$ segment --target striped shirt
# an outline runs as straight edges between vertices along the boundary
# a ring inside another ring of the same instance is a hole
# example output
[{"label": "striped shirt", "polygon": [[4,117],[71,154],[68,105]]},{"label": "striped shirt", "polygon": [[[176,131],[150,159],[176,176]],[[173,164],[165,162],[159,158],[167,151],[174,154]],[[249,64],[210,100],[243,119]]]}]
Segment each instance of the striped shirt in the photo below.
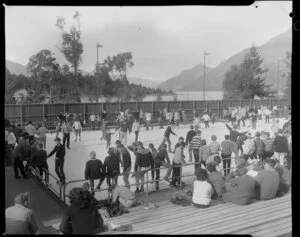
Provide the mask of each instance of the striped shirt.
[{"label": "striped shirt", "polygon": [[193,149],[200,149],[201,145],[201,137],[199,135],[195,135],[192,139],[191,144]]}]

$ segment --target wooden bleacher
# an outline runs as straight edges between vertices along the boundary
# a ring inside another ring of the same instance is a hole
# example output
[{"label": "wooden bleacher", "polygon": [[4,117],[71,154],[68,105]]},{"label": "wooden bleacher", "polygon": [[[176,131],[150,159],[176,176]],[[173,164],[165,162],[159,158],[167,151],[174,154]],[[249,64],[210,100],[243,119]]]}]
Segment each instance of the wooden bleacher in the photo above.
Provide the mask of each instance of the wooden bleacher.
[{"label": "wooden bleacher", "polygon": [[104,234],[194,234],[249,234],[255,237],[270,237],[286,235],[291,235],[292,229],[291,206],[291,194],[289,193],[283,197],[265,201],[257,201],[251,205],[243,206],[239,206],[231,203],[223,204],[219,204],[206,209],[199,209],[192,206],[183,207],[175,205],[167,201],[156,203],[161,207],[151,210],[146,210],[141,206],[129,209],[130,213],[117,217],[108,219],[115,224],[133,224],[133,230],[124,232],[114,231],[103,233]]}]

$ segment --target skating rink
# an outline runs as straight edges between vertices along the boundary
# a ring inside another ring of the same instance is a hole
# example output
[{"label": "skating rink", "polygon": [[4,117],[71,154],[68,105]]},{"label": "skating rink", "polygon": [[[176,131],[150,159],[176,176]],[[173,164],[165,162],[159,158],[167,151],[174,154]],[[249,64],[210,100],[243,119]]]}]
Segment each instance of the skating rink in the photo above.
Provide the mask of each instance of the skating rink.
[{"label": "skating rink", "polygon": [[[103,162],[107,155],[106,142],[99,140],[102,134],[100,130],[95,131],[83,131],[81,137],[81,141],[74,142],[75,138],[75,134],[72,131],[70,142],[70,150],[66,149],[64,168],[67,183],[72,180],[77,180],[84,179],[85,164],[89,158],[89,154],[91,151],[95,151],[98,159],[99,159]],[[139,141],[143,142],[144,147],[148,148],[148,143],[153,143],[156,149],[161,144],[166,127],[165,125],[163,130],[156,127],[152,130],[146,131],[144,127],[142,127],[139,135]],[[224,135],[230,133],[226,127],[224,122],[218,122],[213,125],[210,124],[210,128],[204,128],[204,124],[201,122],[202,139],[206,139],[208,145],[211,141],[211,135],[215,134],[220,144],[224,139]],[[186,124],[172,130],[178,135],[176,137],[171,134],[170,138],[172,143],[172,151],[180,136],[186,138],[187,131],[189,130],[190,124]],[[47,143],[46,152],[49,154],[55,145],[54,141],[55,135],[54,133],[50,134],[47,134]],[[256,131],[270,131],[271,124],[266,124],[260,120],[258,122]],[[55,155],[48,159],[49,171],[56,177],[55,168]],[[241,127],[240,132],[249,131],[254,137],[255,131],[250,128],[250,122],[246,121],[246,127]],[[69,184],[66,189],[66,194],[67,196],[71,188],[81,186],[85,181]],[[183,174],[193,174],[194,166],[183,166]],[[95,197],[99,199],[103,199],[107,197],[107,191],[96,192]],[[50,183],[55,190],[59,191],[59,186],[54,179],[50,177]],[[134,142],[134,132],[133,134],[128,135],[126,147]],[[118,135],[116,132],[112,137],[111,145],[115,147],[115,141],[118,140]],[[130,151],[132,162],[132,171],[134,171],[135,155]],[[160,181],[160,188],[163,189],[169,186],[165,183]],[[120,176],[118,180],[118,185],[124,185],[123,178]],[[154,183],[149,185],[149,192],[154,191]],[[186,157],[186,162],[188,159],[188,149],[185,148],[184,153]],[[102,189],[107,188],[106,179],[101,186]],[[280,119],[280,124],[281,126],[288,120]],[[131,184],[135,183],[135,179],[130,177],[130,182]],[[161,170],[161,178],[164,176],[165,170]],[[171,163],[174,155],[169,153]],[[131,186],[131,190],[135,191],[135,186]],[[233,159],[232,165],[234,168],[235,164]],[[150,171],[149,173],[149,178],[151,178]],[[111,131],[115,131],[112,128]],[[60,137],[62,138],[61,132]]]}]

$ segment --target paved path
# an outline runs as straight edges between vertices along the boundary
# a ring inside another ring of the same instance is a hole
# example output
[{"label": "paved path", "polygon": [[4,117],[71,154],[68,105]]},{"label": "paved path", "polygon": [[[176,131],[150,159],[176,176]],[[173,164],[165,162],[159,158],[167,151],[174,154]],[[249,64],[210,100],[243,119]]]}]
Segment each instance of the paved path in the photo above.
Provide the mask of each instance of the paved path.
[{"label": "paved path", "polygon": [[23,179],[17,180],[14,178],[13,169],[8,166],[5,170],[5,208],[13,205],[15,196],[19,193],[28,191],[31,195],[31,209],[33,209],[35,213],[36,219],[38,223],[39,229],[39,234],[55,234],[54,229],[50,228],[45,228],[41,223],[45,221],[49,221],[54,219],[61,218],[63,214],[63,207],[58,204],[49,194],[35,183],[32,179],[24,180]]}]

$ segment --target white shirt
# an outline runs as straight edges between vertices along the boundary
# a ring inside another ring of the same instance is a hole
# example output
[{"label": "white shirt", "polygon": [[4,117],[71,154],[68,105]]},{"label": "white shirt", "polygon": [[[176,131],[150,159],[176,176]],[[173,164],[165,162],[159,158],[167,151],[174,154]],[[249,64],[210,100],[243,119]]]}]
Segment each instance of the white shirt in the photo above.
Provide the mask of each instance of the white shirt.
[{"label": "white shirt", "polygon": [[203,181],[195,180],[193,183],[193,194],[192,201],[196,204],[205,205],[209,205],[211,202],[211,197],[213,193],[213,189],[211,184],[209,182],[205,181]]},{"label": "white shirt", "polygon": [[151,113],[147,113],[146,115],[146,119],[147,121],[151,121]]},{"label": "white shirt", "polygon": [[255,144],[253,140],[249,139],[246,139],[248,140],[245,140],[243,145],[242,146],[244,154],[248,155],[252,153],[251,152],[253,153],[255,150]]},{"label": "white shirt", "polygon": [[201,119],[203,119],[205,121],[209,121],[210,119],[209,115],[205,114],[204,114]]},{"label": "white shirt", "polygon": [[90,121],[95,121],[95,115],[91,115],[90,117]]},{"label": "white shirt", "polygon": [[76,129],[74,130],[81,130],[82,128],[82,127],[79,121],[76,121],[74,122],[72,127]]},{"label": "white shirt", "polygon": [[140,124],[138,122],[134,122],[132,128],[134,132],[136,132],[140,130]]}]

